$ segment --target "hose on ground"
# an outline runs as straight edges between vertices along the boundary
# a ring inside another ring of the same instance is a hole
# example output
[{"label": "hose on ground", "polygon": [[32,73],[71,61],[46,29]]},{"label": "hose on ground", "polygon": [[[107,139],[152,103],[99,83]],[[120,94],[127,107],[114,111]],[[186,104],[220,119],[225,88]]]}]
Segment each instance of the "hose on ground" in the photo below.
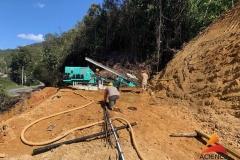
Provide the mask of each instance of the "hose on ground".
[{"label": "hose on ground", "polygon": [[[90,102],[86,104],[76,108],[54,114],[38,119],[29,124],[30,125],[25,126],[21,133],[20,137],[23,142],[28,145],[33,146],[37,146],[49,144],[54,142],[66,136],[72,132],[76,130],[80,130],[81,129],[86,128],[99,124],[104,123],[104,121],[101,121],[86,125],[74,128],[53,139],[47,141],[41,142],[32,142],[25,139],[24,135],[28,128],[29,128],[33,125],[39,122],[40,121],[62,114],[66,113],[83,108],[88,106],[94,102],[95,101],[91,99],[86,97],[81,94],[77,93],[73,93],[81,96],[85,99],[90,100]],[[137,145],[134,134],[131,124],[125,119],[120,117],[113,117],[112,120],[117,119],[125,121],[128,125],[130,129],[131,136],[133,141],[133,144],[140,159],[144,160],[145,159],[142,155]]]}]

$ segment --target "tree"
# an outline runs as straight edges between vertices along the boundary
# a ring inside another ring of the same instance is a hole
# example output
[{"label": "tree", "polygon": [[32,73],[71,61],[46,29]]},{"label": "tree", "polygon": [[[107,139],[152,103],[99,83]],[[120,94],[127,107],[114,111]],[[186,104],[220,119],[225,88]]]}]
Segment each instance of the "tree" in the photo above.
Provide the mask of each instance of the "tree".
[{"label": "tree", "polygon": [[23,79],[24,75],[22,74],[26,74],[28,73],[24,72],[25,69],[25,72],[28,67],[32,62],[32,55],[31,55],[29,46],[25,46],[23,47],[19,47],[17,51],[17,52],[12,55],[12,61],[10,66],[12,70],[11,69],[12,75],[12,77],[15,82],[19,84],[23,84]]},{"label": "tree", "polygon": [[[12,62],[10,62],[13,72],[19,84],[21,80],[21,70],[23,66],[27,73],[32,79],[36,77],[48,85],[54,85],[59,84],[62,80],[62,75],[65,66],[69,65],[80,66],[86,66],[85,57],[93,58],[100,61],[109,59],[110,53],[115,53],[119,57],[124,56],[131,63],[151,61],[155,71],[159,71],[165,67],[168,62],[172,59],[177,50],[181,49],[183,43],[188,41],[195,37],[197,33],[211,23],[211,21],[239,0],[188,0],[184,1],[180,0],[104,0],[102,6],[96,4],[92,4],[83,20],[79,21],[72,29],[66,32],[60,31],[60,34],[54,34],[50,33],[45,35],[45,42],[24,47],[19,47],[16,52],[12,56]],[[126,62],[122,57],[122,63]],[[2,52],[0,50],[0,59]]]}]

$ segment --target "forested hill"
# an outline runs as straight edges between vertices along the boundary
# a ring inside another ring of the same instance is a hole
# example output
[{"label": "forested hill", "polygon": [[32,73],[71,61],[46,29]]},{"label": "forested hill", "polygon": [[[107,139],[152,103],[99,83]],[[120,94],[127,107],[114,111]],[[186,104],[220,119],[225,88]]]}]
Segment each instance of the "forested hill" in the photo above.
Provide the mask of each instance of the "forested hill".
[{"label": "forested hill", "polygon": [[178,50],[180,50],[183,44],[186,43],[198,34],[203,29],[207,26],[217,17],[225,11],[233,7],[239,0],[186,0],[184,1],[178,0],[104,0],[102,5],[92,4],[83,19],[76,22],[75,27],[68,31],[57,34],[50,33],[45,35],[45,41],[41,43],[28,46],[20,47],[13,51],[7,59],[0,54],[1,61],[7,61],[7,65],[11,69],[14,80],[19,83],[21,82],[21,70],[23,66],[28,79],[38,79],[50,86],[58,84],[62,81],[62,74],[64,66],[69,65],[82,66],[86,66],[85,56],[92,58],[100,62],[113,59],[116,63],[119,59],[110,56],[113,52],[118,57],[127,57],[129,63],[133,64],[139,62],[151,61],[151,68],[150,72],[154,72],[159,71],[164,68]]}]

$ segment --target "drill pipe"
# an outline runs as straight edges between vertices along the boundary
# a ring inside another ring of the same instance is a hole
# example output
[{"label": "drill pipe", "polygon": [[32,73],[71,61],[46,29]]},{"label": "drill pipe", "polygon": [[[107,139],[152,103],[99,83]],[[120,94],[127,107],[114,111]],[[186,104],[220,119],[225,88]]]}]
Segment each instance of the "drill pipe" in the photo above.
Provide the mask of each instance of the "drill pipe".
[{"label": "drill pipe", "polygon": [[123,153],[121,149],[120,144],[117,137],[116,130],[113,126],[110,116],[108,112],[107,106],[105,104],[105,113],[107,117],[108,121],[110,124],[112,131],[113,132],[116,143],[119,156],[119,159],[121,160],[125,160]]},{"label": "drill pipe", "polygon": [[[73,143],[82,142],[86,140],[87,139],[93,138],[99,136],[103,135],[107,132],[106,131],[102,131],[104,132],[101,132],[90,135],[75,139],[67,141],[66,141],[59,143],[54,144],[39,148],[33,150],[33,151],[32,155],[36,155],[41,153],[46,152],[50,150],[58,147],[64,144],[69,144]],[[118,127],[114,130],[117,130],[115,131],[123,129],[128,127],[128,125],[125,125]],[[131,126],[134,126],[138,123],[134,122],[129,124],[131,124]]]}]

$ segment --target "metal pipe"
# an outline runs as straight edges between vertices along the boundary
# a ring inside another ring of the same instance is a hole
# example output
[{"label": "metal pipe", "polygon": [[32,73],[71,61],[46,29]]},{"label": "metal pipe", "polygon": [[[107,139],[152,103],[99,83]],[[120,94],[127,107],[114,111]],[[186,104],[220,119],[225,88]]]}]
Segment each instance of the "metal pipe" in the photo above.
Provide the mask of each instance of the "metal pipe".
[{"label": "metal pipe", "polygon": [[[33,150],[33,151],[32,155],[36,155],[41,153],[46,152],[50,150],[58,147],[64,144],[68,144],[80,142],[85,141],[87,139],[93,138],[99,136],[103,135],[107,132],[104,131],[102,132],[101,132],[94,134],[90,135],[75,139],[67,141],[66,141],[59,143],[54,144],[39,148]],[[116,131],[122,129],[129,127],[128,125],[124,125],[119,127],[118,127],[115,129]],[[131,126],[134,126],[138,123],[134,122],[129,124],[131,124]]]},{"label": "metal pipe", "polygon": [[109,114],[107,110],[107,106],[105,104],[105,111],[108,121],[110,124],[112,131],[114,135],[115,140],[117,145],[117,148],[119,155],[120,160],[125,160],[122,150],[120,146],[120,144],[117,137],[116,130],[114,128],[111,120]]},{"label": "metal pipe", "polygon": [[85,61],[86,60],[104,69],[115,74],[124,78],[125,79],[129,79],[123,75],[115,70],[112,69],[106,66],[91,59],[87,57],[85,57]]}]

